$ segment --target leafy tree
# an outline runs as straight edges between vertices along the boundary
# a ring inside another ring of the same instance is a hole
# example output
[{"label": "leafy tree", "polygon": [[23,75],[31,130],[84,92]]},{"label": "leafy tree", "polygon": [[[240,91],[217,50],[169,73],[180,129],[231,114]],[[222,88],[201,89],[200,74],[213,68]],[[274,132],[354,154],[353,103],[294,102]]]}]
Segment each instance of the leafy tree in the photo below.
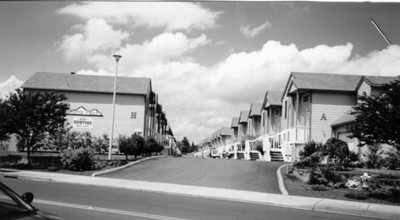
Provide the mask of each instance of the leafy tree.
[{"label": "leafy tree", "polygon": [[179,147],[182,153],[189,153],[190,149],[190,143],[187,138],[188,137],[183,137],[182,141],[179,143]]},{"label": "leafy tree", "polygon": [[95,152],[101,153],[106,152],[108,151],[109,145],[109,138],[107,134],[103,134],[102,136],[98,137],[94,137],[93,140],[93,145]]},{"label": "leafy tree", "polygon": [[67,99],[64,94],[59,94],[51,92],[27,91],[22,91],[22,89],[17,89],[15,93],[11,94],[5,102],[5,108],[7,119],[3,124],[1,130],[5,130],[7,134],[12,134],[14,133],[18,135],[20,141],[19,146],[23,147],[27,152],[28,165],[31,163],[30,154],[35,151],[38,146],[38,143],[43,139],[46,134],[52,135],[56,133],[59,128],[63,126],[66,120],[66,112],[70,105],[64,102]]},{"label": "leafy tree", "polygon": [[160,152],[162,151],[164,147],[160,144],[153,138],[149,138],[146,142],[146,153],[149,154],[153,153],[154,152]]},{"label": "leafy tree", "polygon": [[90,132],[78,132],[74,131],[69,134],[69,147],[74,148],[72,149],[85,148],[93,148],[94,145],[92,136]]},{"label": "leafy tree", "polygon": [[71,127],[68,122],[66,122],[63,127],[59,127],[56,132],[52,135],[48,134],[50,133],[45,133],[44,137],[37,145],[39,148],[48,150],[61,152],[69,147],[71,142],[72,142],[70,135],[70,130],[72,129],[72,125]]},{"label": "leafy tree", "polygon": [[124,136],[120,136],[118,140],[119,151],[122,153],[124,153],[126,157],[126,160],[128,160],[128,155],[135,155],[135,158],[142,153],[145,146],[145,141],[143,137],[137,134],[134,134],[129,137]]},{"label": "leafy tree", "polygon": [[6,104],[1,98],[0,100],[0,141],[4,141],[9,139],[9,136],[7,130],[7,118],[8,120]]},{"label": "leafy tree", "polygon": [[359,96],[359,103],[354,107],[351,114],[355,116],[355,121],[347,128],[351,133],[350,137],[359,139],[362,145],[373,145],[388,144],[400,151],[400,79],[399,79],[383,86],[384,92],[379,97],[371,96]]}]

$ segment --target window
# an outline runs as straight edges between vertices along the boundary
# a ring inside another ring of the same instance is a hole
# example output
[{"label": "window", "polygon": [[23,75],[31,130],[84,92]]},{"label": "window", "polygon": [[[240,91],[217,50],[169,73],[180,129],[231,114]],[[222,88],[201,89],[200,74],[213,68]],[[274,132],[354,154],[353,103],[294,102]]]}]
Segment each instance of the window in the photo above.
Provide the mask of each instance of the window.
[{"label": "window", "polygon": [[308,95],[303,95],[303,103],[305,103],[309,101],[309,95],[307,94]]}]

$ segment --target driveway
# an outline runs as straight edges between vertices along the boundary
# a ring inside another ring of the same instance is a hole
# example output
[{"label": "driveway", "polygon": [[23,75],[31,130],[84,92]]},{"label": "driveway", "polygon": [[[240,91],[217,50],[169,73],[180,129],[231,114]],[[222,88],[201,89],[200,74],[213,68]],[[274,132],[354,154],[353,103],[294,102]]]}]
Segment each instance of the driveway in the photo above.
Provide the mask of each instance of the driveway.
[{"label": "driveway", "polygon": [[159,158],[147,161],[116,172],[103,175],[103,177],[157,182],[170,183],[199,186],[244,190],[260,192],[275,193],[280,194],[276,172],[277,168],[283,163],[271,162],[236,160],[214,159],[188,158],[170,158]]}]

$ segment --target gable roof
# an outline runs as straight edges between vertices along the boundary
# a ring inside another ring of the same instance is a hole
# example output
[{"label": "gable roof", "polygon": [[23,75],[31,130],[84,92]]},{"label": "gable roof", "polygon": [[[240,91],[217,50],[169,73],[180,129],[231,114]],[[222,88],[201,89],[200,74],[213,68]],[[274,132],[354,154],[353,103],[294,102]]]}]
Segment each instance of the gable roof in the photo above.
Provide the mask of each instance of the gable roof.
[{"label": "gable roof", "polygon": [[350,112],[353,110],[351,109],[350,109],[347,111],[342,115],[335,121],[331,124],[331,127],[336,127],[351,123],[351,122],[355,120],[355,116],[350,114]]},{"label": "gable roof", "polygon": [[357,91],[363,82],[365,81],[367,83],[372,87],[381,87],[385,84],[400,78],[400,76],[363,76],[359,82],[356,88]]},{"label": "gable roof", "polygon": [[264,97],[264,100],[262,105],[262,109],[265,109],[269,107],[270,106],[282,106],[281,99],[283,92],[284,91],[266,91],[266,93]]},{"label": "gable roof", "polygon": [[257,116],[261,116],[261,114],[262,104],[260,103],[252,103],[250,107],[250,111],[248,112],[250,112],[249,117]]},{"label": "gable roof", "polygon": [[292,72],[288,80],[283,94],[281,98],[283,100],[284,95],[288,93],[287,91],[289,88],[292,81],[297,90],[312,90],[325,91],[348,92],[354,92],[362,76],[360,75],[333,74],[329,73],[310,73],[296,72]]},{"label": "gable roof", "polygon": [[249,114],[249,111],[241,111],[239,119],[239,120],[240,125],[242,123],[247,123],[248,118]]},{"label": "gable roof", "polygon": [[[41,89],[61,91],[93,92],[102,93],[113,93],[114,85],[114,76],[83,75],[59,73],[38,72],[34,74],[24,83],[22,87],[28,89]],[[151,78],[126,77],[117,77],[117,87],[116,92],[122,94],[137,94],[144,95],[151,91]]]},{"label": "gable roof", "polygon": [[222,127],[220,131],[220,135],[223,136],[230,136],[232,135],[232,131],[230,127]]},{"label": "gable roof", "polygon": [[233,117],[231,125],[231,129],[232,128],[238,127],[239,123],[239,117]]}]

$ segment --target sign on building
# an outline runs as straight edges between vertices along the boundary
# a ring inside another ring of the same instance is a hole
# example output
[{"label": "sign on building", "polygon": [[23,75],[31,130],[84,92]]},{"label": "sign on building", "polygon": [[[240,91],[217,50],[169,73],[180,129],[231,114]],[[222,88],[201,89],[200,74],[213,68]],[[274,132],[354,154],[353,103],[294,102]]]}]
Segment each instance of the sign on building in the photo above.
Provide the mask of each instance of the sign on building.
[{"label": "sign on building", "polygon": [[72,126],[75,128],[93,128],[93,119],[86,117],[74,117],[73,120]]}]

